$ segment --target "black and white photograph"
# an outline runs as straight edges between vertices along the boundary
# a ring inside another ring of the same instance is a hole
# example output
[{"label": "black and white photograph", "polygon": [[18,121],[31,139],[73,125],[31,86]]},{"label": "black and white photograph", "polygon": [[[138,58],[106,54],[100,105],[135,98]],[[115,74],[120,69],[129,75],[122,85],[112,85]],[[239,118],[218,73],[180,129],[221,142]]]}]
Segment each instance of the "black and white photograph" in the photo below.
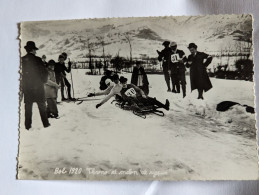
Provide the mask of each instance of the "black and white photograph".
[{"label": "black and white photograph", "polygon": [[20,23],[20,100],[19,149],[17,160],[17,178],[23,180],[203,180],[258,180],[258,151],[257,151],[253,72],[254,67],[253,56],[253,17],[249,14],[232,15],[172,16],[89,19],[44,21],[29,21]]}]

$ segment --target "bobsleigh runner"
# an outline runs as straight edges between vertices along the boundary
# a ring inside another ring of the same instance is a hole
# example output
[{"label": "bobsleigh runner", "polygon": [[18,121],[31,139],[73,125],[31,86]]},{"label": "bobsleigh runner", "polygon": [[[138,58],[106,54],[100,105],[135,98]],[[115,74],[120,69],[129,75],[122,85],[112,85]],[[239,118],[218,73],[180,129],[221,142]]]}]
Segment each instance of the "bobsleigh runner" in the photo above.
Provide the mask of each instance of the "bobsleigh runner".
[{"label": "bobsleigh runner", "polygon": [[158,110],[158,107],[154,105],[143,105],[142,103],[138,102],[131,103],[126,101],[120,100],[116,98],[116,99],[111,102],[112,105],[115,101],[115,106],[116,106],[124,110],[129,110],[133,112],[133,114],[134,114],[144,119],[146,119],[146,115],[148,114],[152,114],[152,113],[162,117],[164,116],[164,112],[160,110]]}]

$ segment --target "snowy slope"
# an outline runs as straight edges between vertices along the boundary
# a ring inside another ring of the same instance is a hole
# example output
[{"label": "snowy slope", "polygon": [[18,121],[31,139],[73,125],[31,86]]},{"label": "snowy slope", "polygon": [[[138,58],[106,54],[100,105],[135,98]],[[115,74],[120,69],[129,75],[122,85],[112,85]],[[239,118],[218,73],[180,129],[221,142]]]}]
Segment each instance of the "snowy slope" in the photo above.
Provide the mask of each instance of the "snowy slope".
[{"label": "snowy slope", "polygon": [[[72,59],[76,60],[77,58],[87,54],[88,52],[84,45],[85,41],[88,39],[95,45],[94,50],[94,54],[98,55],[102,55],[102,48],[96,38],[98,36],[104,37],[105,47],[106,53],[113,56],[120,52],[120,56],[129,57],[129,45],[123,34],[129,34],[132,41],[133,53],[133,57],[140,57],[140,54],[146,54],[151,57],[157,57],[156,49],[163,49],[161,44],[163,40],[177,41],[180,48],[189,53],[187,47],[190,42],[195,42],[201,51],[206,51],[215,53],[232,45],[231,50],[235,50],[235,45],[237,33],[244,36],[252,32],[252,23],[251,16],[247,15],[214,15],[212,16],[196,16],[170,17],[134,18],[95,20],[58,21],[54,22],[24,23],[23,29],[22,45],[25,45],[27,40],[34,40],[41,48],[39,55],[47,54],[48,59],[55,59],[61,51],[66,51],[70,54]],[[71,44],[64,44],[68,38]]]},{"label": "snowy slope", "polygon": [[[258,170],[255,131],[255,119],[253,114],[246,113],[244,107],[236,106],[224,113],[215,111],[216,104],[225,100],[237,101],[241,104],[253,105],[254,98],[253,93],[253,83],[244,81],[235,81],[212,79],[213,89],[206,93],[204,101],[196,99],[196,92],[191,93],[187,89],[187,97],[183,100],[181,95],[166,92],[166,86],[162,75],[149,75],[150,87],[150,95],[165,103],[166,97],[170,102],[171,106],[169,111],[165,111],[165,118],[154,115],[148,115],[147,119],[143,119],[134,115],[129,111],[125,111],[111,104],[111,100],[98,109],[94,108],[101,97],[93,97],[79,105],[64,102],[58,106],[61,119],[50,119],[51,127],[43,129],[37,108],[34,104],[32,131],[26,131],[23,126],[24,116],[23,104],[21,108],[19,171],[19,179],[100,179],[166,179],[181,180],[192,179],[196,180],[203,179],[238,179],[248,180],[258,178]],[[73,70],[75,93],[76,97],[83,97],[89,92],[97,90],[100,76],[86,76],[84,70]],[[56,167],[68,169],[72,167],[83,169],[81,174],[54,174]],[[190,89],[189,78],[187,77],[187,88]],[[110,175],[112,170],[116,170],[118,174]],[[88,168],[97,171],[94,175]],[[147,175],[143,174],[144,169],[148,171]],[[129,74],[123,75],[130,78]]]}]

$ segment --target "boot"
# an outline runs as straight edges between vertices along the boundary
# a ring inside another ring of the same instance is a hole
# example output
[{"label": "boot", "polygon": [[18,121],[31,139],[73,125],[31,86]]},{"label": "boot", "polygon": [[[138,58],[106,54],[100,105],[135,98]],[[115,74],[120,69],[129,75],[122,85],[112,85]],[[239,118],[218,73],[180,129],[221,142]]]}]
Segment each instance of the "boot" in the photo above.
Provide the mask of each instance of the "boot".
[{"label": "boot", "polygon": [[180,85],[178,84],[176,84],[176,89],[177,93],[180,93]]},{"label": "boot", "polygon": [[170,104],[168,99],[166,99],[166,104],[165,102],[164,108],[167,110],[169,110]]},{"label": "boot", "polygon": [[182,85],[183,97],[184,99],[186,95],[186,86],[184,85]]},{"label": "boot", "polygon": [[196,99],[203,99],[201,100],[205,99],[203,97],[203,90],[202,89],[198,89],[198,98]]}]

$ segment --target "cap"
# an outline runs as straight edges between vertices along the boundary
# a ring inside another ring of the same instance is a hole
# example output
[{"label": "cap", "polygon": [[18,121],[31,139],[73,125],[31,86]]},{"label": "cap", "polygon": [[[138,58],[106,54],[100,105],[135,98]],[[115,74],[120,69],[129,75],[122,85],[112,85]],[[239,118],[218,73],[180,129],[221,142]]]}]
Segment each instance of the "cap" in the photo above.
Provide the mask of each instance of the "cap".
[{"label": "cap", "polygon": [[170,47],[177,46],[177,43],[173,41],[173,42],[170,43]]}]

